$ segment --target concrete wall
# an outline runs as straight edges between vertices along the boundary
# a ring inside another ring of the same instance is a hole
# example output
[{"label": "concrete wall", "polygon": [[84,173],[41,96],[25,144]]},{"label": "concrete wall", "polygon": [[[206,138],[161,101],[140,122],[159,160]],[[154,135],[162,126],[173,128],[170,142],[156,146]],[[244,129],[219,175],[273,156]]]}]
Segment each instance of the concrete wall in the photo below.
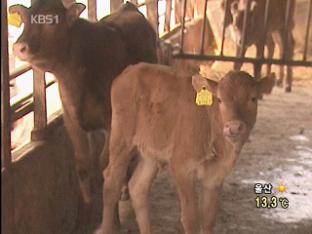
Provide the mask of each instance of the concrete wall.
[{"label": "concrete wall", "polygon": [[[79,193],[78,185],[74,167],[73,151],[65,130],[63,126],[60,124],[49,134],[49,138],[45,143],[35,147],[28,152],[24,152],[24,156],[13,164],[14,168],[14,209],[15,214],[14,225],[16,234],[67,234],[71,233],[76,223]],[[2,191],[2,197],[13,196],[6,191]],[[1,179],[5,184],[5,177]]]}]

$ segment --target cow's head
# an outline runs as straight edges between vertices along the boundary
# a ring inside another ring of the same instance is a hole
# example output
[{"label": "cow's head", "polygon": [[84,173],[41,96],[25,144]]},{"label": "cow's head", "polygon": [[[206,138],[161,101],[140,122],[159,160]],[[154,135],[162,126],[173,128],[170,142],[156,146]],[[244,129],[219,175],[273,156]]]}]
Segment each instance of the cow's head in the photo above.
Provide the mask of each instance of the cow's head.
[{"label": "cow's head", "polygon": [[225,75],[223,79],[218,82],[201,77],[203,76],[197,75],[192,77],[192,83],[196,91],[200,91],[203,87],[209,90],[215,96],[214,100],[218,102],[218,106],[222,121],[223,129],[223,133],[226,139],[232,143],[239,142],[243,143],[248,138],[249,134],[255,123],[256,119],[258,98],[263,94],[269,94],[274,86],[275,78],[274,73],[259,80],[252,77],[247,73],[242,71],[231,71]]},{"label": "cow's head", "polygon": [[237,0],[232,2],[230,6],[230,10],[232,18],[232,24],[234,31],[235,39],[236,43],[240,46],[242,42],[243,32],[243,26],[245,10],[247,10],[248,18],[247,24],[246,27],[246,37],[245,46],[250,46],[253,42],[253,36],[256,29],[256,25],[255,23],[257,11],[257,3],[256,1],[252,1],[248,10],[247,8],[247,3],[243,1],[239,1]]},{"label": "cow's head", "polygon": [[14,5],[9,8],[9,13],[18,13],[21,17],[22,21],[24,24],[24,29],[22,34],[13,46],[13,52],[15,56],[36,66],[44,70],[48,70],[55,65],[56,62],[62,57],[63,53],[68,53],[66,47],[69,42],[68,32],[73,24],[79,17],[85,7],[82,3],[76,3],[72,0],[41,0],[35,2],[30,8],[20,5]]}]

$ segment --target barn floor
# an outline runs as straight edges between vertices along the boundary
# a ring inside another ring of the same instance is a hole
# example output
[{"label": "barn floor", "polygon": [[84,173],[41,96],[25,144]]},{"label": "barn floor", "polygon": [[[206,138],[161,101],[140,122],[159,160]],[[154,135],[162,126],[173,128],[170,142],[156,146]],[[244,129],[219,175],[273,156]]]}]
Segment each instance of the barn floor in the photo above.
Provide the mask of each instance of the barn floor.
[{"label": "barn floor", "polygon": [[[221,196],[221,208],[217,219],[216,234],[224,234],[312,234],[312,107],[312,68],[295,68],[295,81],[292,93],[286,93],[280,88],[275,88],[272,94],[265,97],[259,104],[258,119],[250,138],[250,142],[246,144],[234,171],[226,180]],[[183,233],[182,227],[180,223],[180,212],[178,199],[173,181],[167,171],[162,171],[158,176],[152,189],[151,202],[151,213],[153,234],[172,234]],[[289,198],[289,209],[284,209],[280,207],[273,209],[256,208],[254,185],[256,183],[271,183],[275,189],[279,184],[283,184],[288,188],[284,193],[274,191],[275,196]],[[139,233],[135,221],[134,216],[131,212],[123,226],[124,233]],[[130,204],[122,201],[121,205],[125,210]]]}]

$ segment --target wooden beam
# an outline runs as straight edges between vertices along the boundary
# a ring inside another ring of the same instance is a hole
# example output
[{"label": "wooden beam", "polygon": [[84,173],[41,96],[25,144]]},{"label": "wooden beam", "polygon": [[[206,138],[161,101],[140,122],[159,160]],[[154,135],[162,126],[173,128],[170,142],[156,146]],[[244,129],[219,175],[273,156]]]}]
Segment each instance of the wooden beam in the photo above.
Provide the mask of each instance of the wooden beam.
[{"label": "wooden beam", "polygon": [[120,8],[123,3],[123,0],[110,0],[110,11],[111,13],[114,12]]},{"label": "wooden beam", "polygon": [[34,97],[34,128],[31,134],[31,137],[32,141],[37,141],[45,139],[44,132],[47,125],[47,115],[46,94],[46,90],[45,73],[34,69],[33,72]]},{"label": "wooden beam", "polygon": [[147,17],[148,19],[151,23],[153,27],[156,32],[157,36],[159,36],[159,32],[158,28],[159,24],[158,5],[158,0],[148,0],[146,1]]},{"label": "wooden beam", "polygon": [[1,73],[1,165],[4,169],[2,174],[4,178],[1,178],[1,197],[1,201],[2,211],[5,213],[1,215],[1,233],[14,234],[14,189],[13,185],[14,185],[13,169],[12,165],[11,148],[11,127],[10,104],[9,72],[8,44],[8,35],[7,12],[7,1],[3,0],[1,6]]},{"label": "wooden beam", "polygon": [[88,0],[88,18],[89,20],[94,22],[97,21],[97,4],[96,0]]}]

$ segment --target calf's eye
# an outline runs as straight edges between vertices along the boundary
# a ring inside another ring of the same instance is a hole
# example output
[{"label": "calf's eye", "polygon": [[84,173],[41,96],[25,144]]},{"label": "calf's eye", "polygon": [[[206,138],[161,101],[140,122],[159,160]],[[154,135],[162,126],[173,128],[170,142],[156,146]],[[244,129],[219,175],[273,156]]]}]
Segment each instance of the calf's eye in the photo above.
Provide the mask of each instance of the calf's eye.
[{"label": "calf's eye", "polygon": [[257,103],[257,97],[253,97],[252,96],[251,101],[255,103],[256,101]]}]

